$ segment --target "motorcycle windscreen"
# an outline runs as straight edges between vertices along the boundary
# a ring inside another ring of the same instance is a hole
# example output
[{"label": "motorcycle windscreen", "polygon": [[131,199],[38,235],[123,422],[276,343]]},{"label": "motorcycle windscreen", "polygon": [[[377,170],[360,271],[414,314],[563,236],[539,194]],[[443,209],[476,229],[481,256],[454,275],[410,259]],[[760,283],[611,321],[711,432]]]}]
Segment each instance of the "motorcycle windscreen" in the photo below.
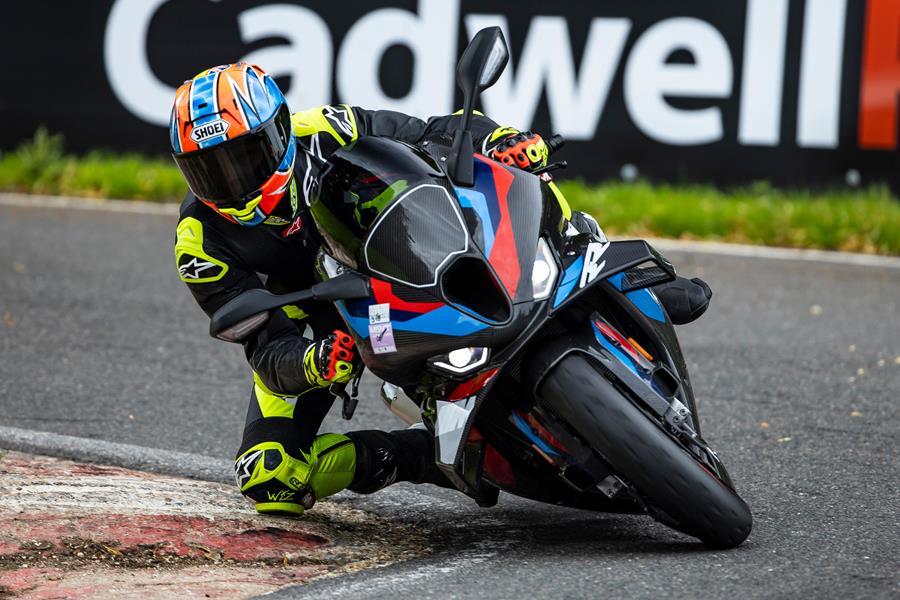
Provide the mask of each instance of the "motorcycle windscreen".
[{"label": "motorcycle windscreen", "polygon": [[364,248],[364,258],[369,271],[378,276],[416,288],[436,287],[441,269],[455,256],[466,253],[469,248],[469,239],[460,209],[446,188],[434,183],[422,183],[406,191],[384,211],[369,232]]},{"label": "motorcycle windscreen", "polygon": [[422,183],[432,183],[442,177],[442,172],[433,159],[423,152],[399,141],[372,136],[366,136],[336,152],[328,158],[314,191],[310,209],[317,227],[324,238],[333,256],[355,270],[364,259],[361,255],[364,241],[370,229],[390,205],[408,191]]}]

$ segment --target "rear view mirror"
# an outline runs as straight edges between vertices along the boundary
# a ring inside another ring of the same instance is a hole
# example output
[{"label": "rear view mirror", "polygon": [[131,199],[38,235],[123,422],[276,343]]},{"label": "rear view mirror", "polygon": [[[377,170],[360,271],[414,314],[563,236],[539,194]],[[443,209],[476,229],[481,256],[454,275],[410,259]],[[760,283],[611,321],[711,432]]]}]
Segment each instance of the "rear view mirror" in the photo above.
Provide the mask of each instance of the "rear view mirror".
[{"label": "rear view mirror", "polygon": [[[506,42],[501,29],[497,27],[490,27],[481,30],[475,35],[461,56],[457,68],[457,82],[462,91],[466,100],[471,100],[473,105],[477,94],[492,86],[502,73],[509,59],[509,54]],[[470,102],[466,102],[467,109]]]},{"label": "rear view mirror", "polygon": [[210,333],[213,337],[231,342],[241,342],[267,323],[270,317],[269,311],[275,306],[279,297],[264,289],[253,289],[242,293],[227,303],[214,313],[210,323]]},{"label": "rear view mirror", "polygon": [[315,299],[328,301],[356,299],[369,297],[370,292],[367,278],[355,273],[346,272],[338,276],[314,285],[309,289],[287,294],[277,295],[263,289],[254,289],[246,291],[229,301],[213,314],[210,324],[210,335],[228,342],[242,342],[268,322],[272,310],[288,305]]},{"label": "rear view mirror", "polygon": [[219,339],[230,342],[240,342],[249,337],[249,335],[264,326],[270,320],[270,313],[266,311],[251,316],[239,322],[233,326],[220,331],[214,335]]},{"label": "rear view mirror", "polygon": [[509,59],[509,52],[502,31],[499,27],[490,27],[481,30],[475,35],[463,53],[457,65],[457,83],[464,95],[464,104],[461,128],[456,131],[447,164],[451,180],[457,185],[470,188],[474,182],[472,156],[474,149],[470,127],[474,106],[480,92],[492,86],[501,75]]}]

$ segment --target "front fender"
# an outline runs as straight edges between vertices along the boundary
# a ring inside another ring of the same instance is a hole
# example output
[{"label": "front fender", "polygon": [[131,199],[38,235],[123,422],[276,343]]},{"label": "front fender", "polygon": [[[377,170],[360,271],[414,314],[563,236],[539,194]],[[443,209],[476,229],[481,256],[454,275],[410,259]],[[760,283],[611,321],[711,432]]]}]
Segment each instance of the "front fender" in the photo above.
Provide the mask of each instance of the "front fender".
[{"label": "front fender", "polygon": [[524,371],[527,375],[524,382],[535,398],[540,398],[539,390],[550,371],[569,354],[578,353],[588,357],[598,370],[598,376],[604,376],[626,395],[660,418],[664,416],[676,400],[691,408],[690,423],[696,427],[697,419],[693,410],[694,404],[692,392],[686,378],[670,357],[658,357],[651,361],[641,355],[635,347],[598,314],[594,312],[589,322],[577,331],[564,334],[543,342],[541,350],[532,354],[526,364]]}]

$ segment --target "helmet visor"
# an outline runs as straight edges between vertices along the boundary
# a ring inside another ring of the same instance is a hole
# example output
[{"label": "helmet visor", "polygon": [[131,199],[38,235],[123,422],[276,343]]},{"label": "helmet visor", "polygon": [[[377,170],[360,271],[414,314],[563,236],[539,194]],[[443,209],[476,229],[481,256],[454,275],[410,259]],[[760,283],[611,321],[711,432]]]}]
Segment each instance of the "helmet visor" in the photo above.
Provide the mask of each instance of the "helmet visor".
[{"label": "helmet visor", "polygon": [[193,193],[198,197],[224,207],[239,203],[258,191],[265,182],[275,173],[292,141],[290,115],[286,104],[282,104],[273,118],[247,133],[211,147],[183,154],[172,155]]}]

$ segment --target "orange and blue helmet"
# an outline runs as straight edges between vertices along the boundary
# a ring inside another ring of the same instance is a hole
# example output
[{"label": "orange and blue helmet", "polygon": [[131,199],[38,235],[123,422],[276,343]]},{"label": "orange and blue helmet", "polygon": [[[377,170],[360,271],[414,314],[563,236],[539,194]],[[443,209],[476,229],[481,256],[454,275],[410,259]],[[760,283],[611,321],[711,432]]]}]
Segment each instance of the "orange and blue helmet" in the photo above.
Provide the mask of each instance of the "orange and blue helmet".
[{"label": "orange and blue helmet", "polygon": [[[173,158],[196,197],[231,222],[246,226],[257,226],[277,213],[274,224],[283,224],[296,210],[297,189],[293,174],[296,151],[287,102],[275,82],[259,67],[241,62],[211,68],[188,80],[178,89],[170,120],[170,141]],[[280,201],[289,196],[290,207]]]}]

